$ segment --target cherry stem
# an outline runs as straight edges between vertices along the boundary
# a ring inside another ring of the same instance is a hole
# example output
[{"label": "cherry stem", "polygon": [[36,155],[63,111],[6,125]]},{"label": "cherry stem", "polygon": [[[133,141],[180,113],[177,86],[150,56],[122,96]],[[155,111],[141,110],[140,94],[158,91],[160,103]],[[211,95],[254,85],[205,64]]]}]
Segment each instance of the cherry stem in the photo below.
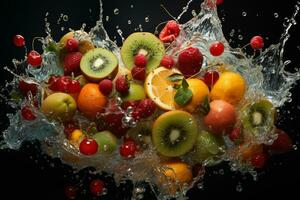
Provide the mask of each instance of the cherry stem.
[{"label": "cherry stem", "polygon": [[160,6],[164,9],[167,14],[179,24],[178,20],[167,10],[163,4],[160,4]]},{"label": "cherry stem", "polygon": [[34,37],[32,41],[32,50],[34,50],[34,46],[35,40],[40,39],[44,39],[41,37]]}]

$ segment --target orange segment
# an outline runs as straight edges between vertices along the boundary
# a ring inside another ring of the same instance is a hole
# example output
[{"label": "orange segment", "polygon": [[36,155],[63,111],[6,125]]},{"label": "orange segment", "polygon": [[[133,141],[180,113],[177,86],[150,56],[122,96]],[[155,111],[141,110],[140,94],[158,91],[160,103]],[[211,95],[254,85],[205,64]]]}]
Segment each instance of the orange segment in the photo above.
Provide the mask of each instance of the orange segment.
[{"label": "orange segment", "polygon": [[176,91],[173,87],[175,83],[168,80],[169,76],[175,73],[180,73],[178,70],[174,69],[169,70],[163,67],[160,67],[154,70],[155,71],[150,72],[145,81],[145,89],[149,98],[153,100],[159,107],[165,110],[175,110],[176,105],[174,101],[174,96],[176,92]]}]

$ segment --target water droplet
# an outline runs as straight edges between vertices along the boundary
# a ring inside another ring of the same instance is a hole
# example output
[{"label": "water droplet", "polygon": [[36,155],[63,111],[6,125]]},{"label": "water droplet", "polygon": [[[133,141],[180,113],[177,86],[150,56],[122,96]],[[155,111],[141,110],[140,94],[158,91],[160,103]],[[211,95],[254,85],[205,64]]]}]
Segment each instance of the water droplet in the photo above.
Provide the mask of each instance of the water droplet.
[{"label": "water droplet", "polygon": [[64,31],[66,29],[63,27],[61,27],[61,31]]},{"label": "water droplet", "polygon": [[242,16],[245,16],[243,17],[247,16],[247,12],[243,11],[242,14]]},{"label": "water droplet", "polygon": [[106,16],[105,18],[108,23],[109,20],[109,16]]},{"label": "water droplet", "polygon": [[296,151],[297,149],[298,151],[298,148],[296,144],[295,143],[292,147],[292,149]]},{"label": "water droplet", "polygon": [[278,13],[274,13],[274,18],[278,18],[279,16],[279,14]]},{"label": "water droplet", "polygon": [[199,189],[203,189],[204,187],[203,182],[201,182],[197,184],[197,188]]},{"label": "water droplet", "polygon": [[145,16],[145,21],[147,24],[150,20],[148,15],[146,18]]},{"label": "water droplet", "polygon": [[233,37],[235,33],[235,30],[233,28],[230,32],[230,36]]},{"label": "water droplet", "polygon": [[63,21],[65,21],[65,22],[69,20],[68,15],[63,15]]},{"label": "water droplet", "polygon": [[139,30],[142,31],[143,31],[142,25],[140,23],[139,25]]},{"label": "water droplet", "polygon": [[242,192],[243,188],[241,183],[239,182],[236,187],[236,191],[238,192]]},{"label": "water droplet", "polygon": [[135,5],[130,5],[130,8],[133,8],[134,6]]},{"label": "water droplet", "polygon": [[128,24],[131,24],[132,23],[131,20],[128,20]]},{"label": "water droplet", "polygon": [[195,10],[192,10],[191,12],[193,17],[197,16],[197,14]]},{"label": "water droplet", "polygon": [[243,36],[242,35],[238,35],[238,39],[241,40],[243,40]]},{"label": "water droplet", "polygon": [[115,15],[118,15],[119,13],[119,9],[117,8],[115,8],[113,12],[114,12]]}]

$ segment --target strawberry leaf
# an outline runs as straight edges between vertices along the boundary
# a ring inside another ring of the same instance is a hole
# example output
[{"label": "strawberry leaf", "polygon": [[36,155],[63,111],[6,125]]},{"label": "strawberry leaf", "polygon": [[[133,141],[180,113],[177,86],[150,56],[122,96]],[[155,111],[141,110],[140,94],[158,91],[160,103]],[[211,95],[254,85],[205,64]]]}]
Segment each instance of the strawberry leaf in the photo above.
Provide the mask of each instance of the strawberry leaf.
[{"label": "strawberry leaf", "polygon": [[177,82],[183,80],[183,75],[178,73],[173,73],[175,74],[170,75],[167,79],[172,82]]},{"label": "strawberry leaf", "polygon": [[188,89],[189,85],[187,81],[185,80],[187,79],[182,79],[182,88],[184,89]]},{"label": "strawberry leaf", "polygon": [[187,88],[180,87],[177,91],[174,97],[174,101],[179,105],[182,106],[187,104],[191,99],[193,95],[191,90]]}]

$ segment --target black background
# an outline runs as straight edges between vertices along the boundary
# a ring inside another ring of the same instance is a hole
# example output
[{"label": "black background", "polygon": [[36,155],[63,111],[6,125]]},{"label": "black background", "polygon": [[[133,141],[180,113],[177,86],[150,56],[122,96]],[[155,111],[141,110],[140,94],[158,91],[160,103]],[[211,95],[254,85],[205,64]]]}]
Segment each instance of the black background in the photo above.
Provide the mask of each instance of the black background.
[{"label": "black background", "polygon": [[[44,25],[45,12],[49,12],[48,20],[51,24],[52,34],[57,41],[63,34],[59,26],[63,26],[75,29],[81,28],[82,23],[87,23],[87,30],[95,25],[99,12],[99,4],[97,0],[78,1],[64,0],[53,0],[49,1],[31,0],[26,1],[10,0],[1,0],[0,5],[1,10],[0,27],[0,49],[1,87],[5,81],[11,78],[8,73],[3,70],[3,66],[11,66],[11,58],[22,58],[24,54],[23,50],[14,47],[11,40],[13,35],[20,34],[26,38],[28,49],[32,48],[30,42],[34,36],[45,36]],[[281,196],[285,198],[292,195],[297,195],[300,187],[300,167],[299,163],[300,155],[299,150],[280,156],[276,156],[271,159],[265,169],[259,172],[259,180],[255,182],[249,177],[231,173],[225,165],[215,169],[224,169],[226,175],[214,174],[212,169],[207,173],[204,186],[205,190],[193,189],[188,193],[191,199],[197,199],[220,196],[233,198],[238,197],[245,199],[260,198],[264,195],[272,198]],[[69,182],[62,175],[67,175],[66,167],[61,165],[55,160],[51,161],[53,168],[42,159],[37,157],[33,148],[29,147],[18,152],[7,150],[0,150],[0,199],[64,199],[63,191],[64,185]],[[289,17],[293,13],[296,2],[291,0],[282,2],[254,0],[250,1],[232,0],[224,0],[224,4],[219,7],[219,16],[226,18],[223,22],[224,35],[228,38],[232,29],[239,31],[233,38],[233,46],[246,45],[252,36],[259,34],[267,38],[264,45],[268,46],[278,41],[283,30],[284,17]],[[159,4],[163,3],[173,15],[177,16],[188,0],[158,0],[154,1],[138,0],[104,0],[104,16],[110,16],[109,22],[105,22],[105,27],[112,38],[116,37],[120,43],[116,30],[116,25],[120,27],[126,37],[141,23],[145,31],[153,32],[156,25],[171,18],[161,8]],[[281,110],[278,126],[288,132],[295,142],[300,140],[297,124],[300,120],[300,112],[296,105],[300,103],[299,91],[300,87],[296,86],[293,90],[293,102],[285,105]],[[300,43],[299,39],[300,31],[299,25],[292,29],[291,36],[286,49],[285,58],[293,61],[288,68],[292,69],[300,66]],[[125,186],[121,189],[111,189],[105,199],[126,199],[121,190],[129,190]],[[184,16],[181,23],[190,18],[192,9],[199,11],[201,0],[194,0],[189,11]],[[1,104],[1,132],[8,125],[5,116],[7,108]],[[60,25],[56,24],[61,12],[69,16],[69,21]],[[236,192],[236,186],[239,181],[243,187],[243,192]],[[119,8],[119,14],[114,16],[113,12],[114,8]],[[243,36],[243,41],[236,37],[239,33]],[[150,19],[149,24],[144,21],[148,15]],[[128,19],[133,20],[131,25],[126,24]],[[275,12],[279,14],[278,18],[273,17]],[[241,15],[244,10],[248,16]],[[112,195],[113,192],[121,195]],[[300,17],[296,17],[298,22]],[[134,7],[130,8],[131,3]]]}]

